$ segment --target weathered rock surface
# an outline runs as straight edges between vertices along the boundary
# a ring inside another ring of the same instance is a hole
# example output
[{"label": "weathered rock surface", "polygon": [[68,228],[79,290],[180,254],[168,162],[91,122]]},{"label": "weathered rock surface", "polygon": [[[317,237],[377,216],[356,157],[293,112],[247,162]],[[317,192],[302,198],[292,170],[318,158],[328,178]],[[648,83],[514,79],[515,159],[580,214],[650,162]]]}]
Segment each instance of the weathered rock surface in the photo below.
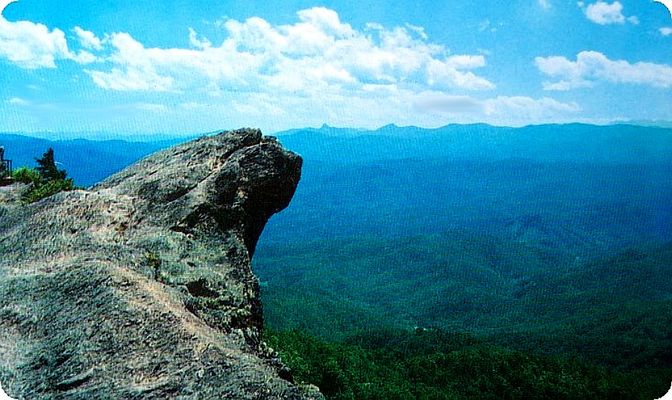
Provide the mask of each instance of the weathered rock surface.
[{"label": "weathered rock surface", "polygon": [[0,189],[0,381],[8,395],[23,399],[187,399],[301,399],[322,398],[318,392],[292,384],[289,373],[260,340],[262,313],[257,279],[251,271],[250,260],[258,238],[268,218],[288,205],[300,178],[301,159],[255,129],[246,129],[201,139],[152,155],[87,191],[61,193],[28,206],[18,204],[19,185]]}]

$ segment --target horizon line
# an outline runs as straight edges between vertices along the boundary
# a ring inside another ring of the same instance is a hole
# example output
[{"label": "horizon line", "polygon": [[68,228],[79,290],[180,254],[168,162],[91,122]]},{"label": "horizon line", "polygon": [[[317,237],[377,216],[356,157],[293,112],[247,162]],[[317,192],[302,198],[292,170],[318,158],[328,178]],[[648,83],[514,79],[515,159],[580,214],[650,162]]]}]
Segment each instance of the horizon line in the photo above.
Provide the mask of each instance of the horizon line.
[{"label": "horizon line", "polygon": [[[204,132],[181,132],[177,133],[159,132],[139,132],[115,133],[108,131],[33,131],[29,132],[11,131],[0,131],[0,135],[11,136],[18,136],[55,142],[80,140],[97,141],[106,141],[145,142],[194,138],[216,134],[244,128],[260,129],[251,126],[234,128],[225,128]],[[390,123],[374,128],[370,128],[343,126],[335,126],[324,123],[318,127],[312,126],[293,128],[278,131],[262,132],[265,136],[286,135],[301,131],[312,130],[317,131],[325,129],[345,130],[358,131],[362,133],[381,131],[386,128],[415,129],[430,131],[459,126],[484,126],[502,129],[522,129],[534,127],[553,126],[567,126],[576,125],[602,127],[617,126],[627,126],[663,129],[672,129],[672,121],[646,121],[631,120],[627,121],[611,121],[603,123],[577,121],[573,122],[555,122],[520,125],[522,126],[500,125],[484,122],[460,123],[450,123],[435,127],[428,127],[413,125],[399,125],[395,123]],[[68,135],[61,138],[53,138],[52,135]],[[75,135],[88,135],[86,137]]]}]

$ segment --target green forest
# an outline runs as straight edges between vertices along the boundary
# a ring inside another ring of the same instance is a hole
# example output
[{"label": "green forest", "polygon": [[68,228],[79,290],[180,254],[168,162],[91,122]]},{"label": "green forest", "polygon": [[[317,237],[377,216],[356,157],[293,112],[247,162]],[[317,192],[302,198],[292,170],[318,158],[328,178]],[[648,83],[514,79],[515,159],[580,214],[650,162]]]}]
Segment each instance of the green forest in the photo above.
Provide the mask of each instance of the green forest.
[{"label": "green forest", "polygon": [[[342,249],[336,260],[307,251],[294,253],[288,262],[295,269],[284,274],[276,271],[268,281],[262,281],[268,342],[291,368],[297,381],[318,385],[330,399],[467,399],[471,398],[654,399],[667,392],[672,371],[672,299],[669,295],[672,245],[652,248],[647,252],[630,250],[608,259],[596,261],[579,270],[571,269],[522,279],[506,278],[519,272],[509,270],[499,275],[476,268],[483,264],[482,253],[468,246],[455,256],[458,247],[475,245],[433,236],[415,239],[403,246],[399,241],[381,242],[330,243],[325,254],[331,254],[335,247]],[[503,253],[521,262],[533,262],[508,248]],[[281,261],[260,254],[257,262],[271,265]],[[449,267],[441,262],[458,256],[460,265]],[[385,274],[368,273],[384,266]],[[375,256],[385,254],[384,261]]]},{"label": "green forest", "polygon": [[316,384],[329,399],[651,399],[662,395],[669,387],[663,382],[670,377],[670,370],[652,368],[633,371],[612,370],[576,357],[551,356],[519,351],[486,343],[471,336],[431,329],[427,330],[405,331],[386,330],[358,335],[344,341],[332,342],[314,336],[302,330],[281,331],[267,330],[265,340],[278,351],[283,361],[290,366],[297,382]]},{"label": "green forest", "polygon": [[[268,341],[292,370],[297,381],[317,385],[330,399],[655,399],[666,393],[672,380],[672,198],[671,164],[668,133],[629,127],[596,128],[583,126],[531,127],[505,133],[479,125],[443,141],[449,133],[418,132],[412,141],[401,127],[398,138],[374,136],[330,137],[298,132],[283,139],[285,144],[306,156],[302,181],[289,208],[269,221],[252,263],[261,283]],[[608,142],[617,135],[621,143]]]}]

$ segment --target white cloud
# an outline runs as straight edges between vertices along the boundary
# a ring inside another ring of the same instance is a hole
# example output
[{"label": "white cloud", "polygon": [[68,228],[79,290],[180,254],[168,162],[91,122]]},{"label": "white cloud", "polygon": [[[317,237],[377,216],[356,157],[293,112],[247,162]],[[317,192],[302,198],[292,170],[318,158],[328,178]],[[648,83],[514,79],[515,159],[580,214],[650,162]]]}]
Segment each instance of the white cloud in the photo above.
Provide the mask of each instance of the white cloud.
[{"label": "white cloud", "polygon": [[22,67],[30,69],[41,68],[56,68],[55,59],[62,58],[68,58],[70,55],[64,33],[58,29],[51,31],[44,25],[27,21],[11,22],[6,20],[1,13],[8,4],[6,0],[4,5],[0,3],[3,7],[0,11],[0,56]]},{"label": "white cloud", "polygon": [[137,69],[129,71],[124,71],[114,68],[109,72],[104,73],[99,71],[85,70],[86,73],[90,75],[94,83],[101,88],[110,90],[127,91],[142,91],[142,90],[159,92],[164,91],[168,91],[172,84],[172,79],[167,77],[162,77],[158,75],[153,71]]},{"label": "white cloud", "polygon": [[624,60],[610,60],[604,54],[594,51],[584,51],[577,55],[576,62],[561,56],[545,57],[536,57],[535,64],[544,75],[560,79],[554,82],[544,82],[544,90],[567,90],[584,87],[591,87],[597,82],[604,82],[620,84],[636,84],[662,88],[672,88],[672,66],[665,64],[660,64],[644,62],[631,63]]},{"label": "white cloud", "polygon": [[128,34],[118,33],[110,36],[109,43],[113,54],[109,59],[109,69],[87,70],[96,84],[105,89],[162,91],[203,90],[214,93],[224,90],[264,91],[268,90],[312,93],[325,90],[356,90],[366,84],[381,84],[418,85],[448,89],[478,90],[494,88],[494,84],[473,72],[487,64],[483,55],[448,56],[448,51],[443,46],[430,43],[423,28],[410,25],[388,29],[378,24],[368,24],[366,31],[359,31],[341,20],[335,11],[321,7],[298,11],[298,23],[274,26],[263,19],[254,17],[242,22],[230,19],[221,24],[229,36],[218,47],[192,29],[188,30],[191,48],[147,48]]},{"label": "white cloud", "polygon": [[342,23],[337,13],[333,10],[322,7],[313,7],[315,8],[301,10],[297,14],[301,22],[312,29],[312,28],[316,28],[320,31],[330,36],[337,37],[345,37],[354,36],[356,33],[349,24]]},{"label": "white cloud", "polygon": [[431,60],[427,68],[428,83],[432,86],[457,87],[474,90],[485,89],[493,89],[494,85],[489,81],[468,71],[486,66],[485,58],[481,55],[476,56],[453,56],[441,61],[437,60]]},{"label": "white cloud", "polygon": [[78,26],[76,26],[73,30],[77,37],[81,45],[85,48],[93,50],[102,50],[102,42],[93,32],[87,31]]},{"label": "white cloud", "polygon": [[581,107],[575,103],[564,103],[548,97],[537,99],[524,96],[501,96],[485,99],[478,99],[468,96],[453,96],[435,92],[420,93],[414,100],[414,106],[417,111],[428,113],[439,113],[456,117],[469,117],[476,122],[485,120],[514,125],[523,125],[532,121],[541,122],[556,121],[566,119],[580,111]]},{"label": "white cloud", "polygon": [[224,31],[225,39],[215,44],[192,28],[188,30],[189,45],[184,48],[164,48],[148,47],[127,33],[121,32],[99,36],[80,27],[75,27],[71,38],[78,52],[71,51],[62,31],[26,22],[62,39],[60,53],[52,52],[48,63],[33,63],[34,67],[53,67],[59,59],[91,64],[83,70],[96,86],[105,90],[145,93],[131,95],[135,100],[117,108],[112,107],[108,117],[102,119],[100,110],[86,109],[65,113],[49,113],[50,118],[69,126],[77,125],[86,116],[95,114],[95,123],[108,130],[112,126],[149,130],[192,130],[195,125],[204,131],[218,129],[224,120],[231,127],[254,124],[271,131],[299,126],[328,124],[372,128],[386,124],[437,126],[450,122],[482,122],[519,124],[562,121],[574,116],[581,109],[574,103],[564,103],[548,98],[501,96],[480,98],[465,94],[495,89],[495,84],[479,73],[487,66],[487,54],[453,54],[444,46],[432,42],[422,27],[407,25],[392,28],[373,22],[359,30],[342,21],[335,11],[320,7],[298,11],[295,23],[274,26],[262,18],[253,17],[243,21],[228,19],[216,24]]},{"label": "white cloud", "polygon": [[24,99],[17,97],[13,97],[7,100],[8,105],[9,104],[19,106],[27,106],[31,104],[30,102]]},{"label": "white cloud", "polygon": [[4,58],[20,67],[28,69],[49,68],[56,68],[56,59],[71,60],[81,64],[91,63],[97,59],[94,55],[85,51],[74,53],[69,50],[64,32],[59,29],[51,30],[43,24],[26,21],[10,22],[3,17],[2,12],[13,1],[5,0],[0,0],[0,58]]},{"label": "white cloud", "polygon": [[538,0],[538,3],[543,9],[547,10],[551,8],[550,0]]},{"label": "white cloud", "polygon": [[600,25],[617,24],[623,24],[627,21],[633,24],[639,24],[639,19],[635,16],[625,17],[623,13],[623,5],[618,1],[611,3],[607,3],[602,1],[598,1],[595,3],[590,4],[586,7],[583,2],[579,2],[578,7],[582,8],[587,18],[591,21]]},{"label": "white cloud", "polygon": [[659,29],[660,34],[664,36],[668,36],[672,35],[672,27],[663,27]]}]

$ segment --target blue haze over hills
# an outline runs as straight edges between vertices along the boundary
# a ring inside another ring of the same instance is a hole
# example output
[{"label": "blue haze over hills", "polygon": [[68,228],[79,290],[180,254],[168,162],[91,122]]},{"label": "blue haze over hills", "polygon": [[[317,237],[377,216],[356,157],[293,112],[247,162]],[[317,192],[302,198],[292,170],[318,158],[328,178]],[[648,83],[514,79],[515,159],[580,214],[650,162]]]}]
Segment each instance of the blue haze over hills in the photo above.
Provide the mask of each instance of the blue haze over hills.
[{"label": "blue haze over hills", "polygon": [[15,168],[26,166],[32,167],[36,165],[35,158],[39,158],[50,146],[54,149],[59,168],[65,169],[79,186],[89,186],[105,178],[147,155],[185,140],[186,139],[168,139],[152,142],[132,142],[120,140],[110,140],[100,141],[80,139],[62,140],[55,141],[14,134],[0,134],[0,144],[6,148],[5,158],[12,159]]},{"label": "blue haze over hills", "polygon": [[[482,124],[452,125],[434,129],[388,125],[375,130],[323,127],[290,130],[276,134],[287,147],[299,153],[311,164],[352,164],[388,160],[467,160],[471,161],[522,160],[546,162],[586,162],[610,164],[657,164],[664,165],[672,163],[672,129],[654,126],[626,125],[599,126],[580,124],[554,125],[537,125],[520,128],[498,127]],[[84,139],[50,140],[18,134],[0,134],[0,143],[7,148],[7,157],[14,159],[15,165],[34,165],[34,158],[39,157],[48,146],[54,147],[58,158],[80,185],[88,186],[106,177],[143,156],[163,148],[185,141],[190,138],[162,136],[160,140],[127,141],[123,140],[88,140]],[[68,135],[52,134],[56,137]]]},{"label": "blue haze over hills", "polygon": [[[639,241],[672,239],[672,184],[669,178],[672,167],[672,129],[629,125],[596,126],[580,124],[531,126],[520,128],[494,127],[482,123],[430,129],[389,125],[374,131],[329,127],[298,129],[277,134],[283,144],[304,157],[303,179],[288,210],[272,218],[262,239],[268,242],[283,242],[292,234],[296,240],[318,237],[346,237],[355,235],[404,236],[412,234],[437,233],[456,228],[497,231],[503,226],[521,230],[518,235],[552,235],[566,246],[575,243],[580,254],[596,250],[592,244],[601,243],[601,248],[614,248]],[[150,142],[69,140],[51,141],[16,135],[0,135],[0,145],[6,146],[6,157],[14,159],[14,166],[30,165],[49,147],[54,147],[57,161],[80,186],[90,186],[148,154],[188,139],[179,138]],[[565,225],[589,234],[587,238],[563,231]]]}]

